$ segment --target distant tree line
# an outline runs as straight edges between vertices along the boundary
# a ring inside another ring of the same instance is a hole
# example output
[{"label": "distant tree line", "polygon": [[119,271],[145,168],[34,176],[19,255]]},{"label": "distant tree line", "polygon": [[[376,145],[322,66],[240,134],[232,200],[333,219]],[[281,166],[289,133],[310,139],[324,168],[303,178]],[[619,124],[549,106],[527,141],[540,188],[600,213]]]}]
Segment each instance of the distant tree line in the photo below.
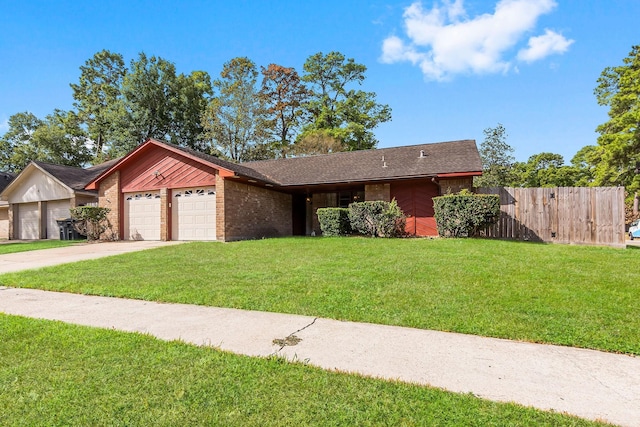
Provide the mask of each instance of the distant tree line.
[{"label": "distant tree line", "polygon": [[56,110],[42,120],[27,111],[15,114],[8,119],[9,130],[0,138],[0,168],[6,171],[21,171],[32,159],[76,166],[97,163],[123,155],[151,137],[218,156],[236,162],[374,148],[378,144],[373,131],[380,123],[391,120],[391,110],[388,105],[377,103],[375,92],[366,92],[358,88],[365,80],[366,67],[338,52],[318,53],[309,57],[304,64],[302,76],[293,68],[272,64],[259,68],[247,57],[234,58],[224,64],[218,78],[213,80],[206,71],[194,71],[188,74],[178,73],[174,64],[162,58],[141,53],[126,66],[122,55],[104,50],[97,53],[80,67],[79,82],[70,84],[75,102],[73,111]]},{"label": "distant tree line", "polygon": [[579,150],[568,166],[561,155],[547,152],[533,155],[525,162],[516,162],[512,154],[514,150],[506,142],[507,136],[505,128],[500,124],[493,128],[484,129],[485,140],[480,144],[480,153],[483,164],[484,174],[475,181],[475,185],[480,187],[503,186],[526,187],[585,186],[624,186],[630,195],[640,190],[640,45],[633,46],[629,55],[620,66],[605,68],[598,80],[594,93],[599,104],[610,108],[608,121],[597,128],[599,135],[596,145],[588,145]]},{"label": "distant tree line", "polygon": [[494,128],[484,129],[485,139],[480,145],[480,153],[483,164],[483,175],[476,178],[474,184],[478,187],[553,187],[586,186],[595,185],[595,171],[593,165],[589,161],[589,155],[596,148],[593,146],[587,146],[581,149],[571,160],[570,164],[566,165],[562,155],[549,152],[544,152],[530,156],[526,162],[517,162],[512,154],[515,150],[505,142],[507,138],[506,130],[503,125],[499,124]]}]

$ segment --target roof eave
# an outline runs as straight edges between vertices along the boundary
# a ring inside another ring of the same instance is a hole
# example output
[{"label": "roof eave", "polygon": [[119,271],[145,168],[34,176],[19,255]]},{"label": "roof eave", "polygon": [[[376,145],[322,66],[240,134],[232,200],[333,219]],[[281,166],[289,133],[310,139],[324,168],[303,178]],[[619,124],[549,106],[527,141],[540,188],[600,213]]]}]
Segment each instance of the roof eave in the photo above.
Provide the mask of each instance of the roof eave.
[{"label": "roof eave", "polygon": [[385,177],[367,178],[360,178],[345,180],[327,180],[319,182],[310,182],[298,183],[280,184],[284,188],[289,187],[312,186],[316,185],[333,184],[365,183],[370,182],[378,182],[400,180],[411,179],[434,178],[432,177],[443,178],[470,177],[475,176],[481,176],[483,171],[469,171],[467,172],[439,173],[434,173],[414,175],[398,175]]},{"label": "roof eave", "polygon": [[92,181],[85,186],[85,190],[97,190],[100,182],[109,175],[120,168],[129,161],[141,151],[145,149],[150,145],[156,145],[197,162],[219,170],[221,176],[233,176],[237,173],[221,166],[205,160],[189,153],[175,148],[160,141],[150,138],[132,151],[111,167],[102,173]]},{"label": "roof eave", "polygon": [[30,173],[26,171],[34,168],[40,171],[48,176],[62,186],[68,189],[72,193],[76,191],[68,185],[63,182],[55,176],[40,166],[36,162],[32,161],[7,185],[0,195],[0,200],[7,201],[9,193],[24,180],[25,172]]},{"label": "roof eave", "polygon": [[444,173],[437,174],[435,175],[439,178],[446,178],[467,177],[480,176],[482,175],[482,171],[473,171],[469,172],[464,172]]}]

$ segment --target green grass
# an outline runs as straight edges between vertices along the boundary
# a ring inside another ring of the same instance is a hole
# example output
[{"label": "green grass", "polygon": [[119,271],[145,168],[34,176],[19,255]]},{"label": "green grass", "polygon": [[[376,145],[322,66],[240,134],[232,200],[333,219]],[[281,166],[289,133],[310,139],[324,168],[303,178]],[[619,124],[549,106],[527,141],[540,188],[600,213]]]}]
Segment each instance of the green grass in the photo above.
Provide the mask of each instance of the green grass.
[{"label": "green grass", "polygon": [[176,342],[165,342],[143,335],[90,328],[0,314],[0,426],[185,426],[209,425],[232,426],[506,426],[588,426],[603,425],[555,413],[540,411],[515,405],[490,402],[468,395],[454,394],[430,388],[325,371],[301,364],[284,363],[282,359],[250,358]]},{"label": "green grass", "polygon": [[0,275],[0,284],[72,292],[299,314],[347,320],[457,332],[535,342],[542,342],[640,355],[640,317],[637,309],[640,298],[640,264],[637,251],[585,246],[549,245],[490,240],[323,238],[287,238],[233,243],[192,243],[34,271]]},{"label": "green grass", "polygon": [[0,255],[13,253],[30,251],[68,246],[82,242],[85,240],[38,240],[40,241],[26,242],[9,242],[0,244]]}]

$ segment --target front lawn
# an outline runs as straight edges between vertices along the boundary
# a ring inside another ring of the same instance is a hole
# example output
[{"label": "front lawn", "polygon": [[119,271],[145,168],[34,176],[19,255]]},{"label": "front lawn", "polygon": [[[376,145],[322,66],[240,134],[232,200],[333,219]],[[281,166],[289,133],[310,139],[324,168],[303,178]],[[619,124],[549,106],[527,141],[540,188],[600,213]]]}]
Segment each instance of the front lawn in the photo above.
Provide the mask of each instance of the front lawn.
[{"label": "front lawn", "polygon": [[640,317],[637,310],[640,297],[640,263],[637,251],[596,247],[536,244],[504,241],[439,239],[287,238],[231,243],[191,243],[39,270],[0,276],[0,284],[81,293],[290,313],[339,319],[449,331],[535,342],[544,342],[640,355]]},{"label": "front lawn", "polygon": [[0,255],[13,253],[46,249],[69,246],[75,244],[86,241],[84,240],[37,240],[39,241],[25,242],[12,242],[0,243]]},{"label": "front lawn", "polygon": [[300,364],[285,363],[280,359],[251,358],[175,342],[164,342],[145,335],[90,328],[0,314],[0,426],[255,426],[425,426],[590,426],[603,425],[556,413],[544,412],[516,405],[485,401],[470,395],[454,394],[435,389],[325,371]]}]

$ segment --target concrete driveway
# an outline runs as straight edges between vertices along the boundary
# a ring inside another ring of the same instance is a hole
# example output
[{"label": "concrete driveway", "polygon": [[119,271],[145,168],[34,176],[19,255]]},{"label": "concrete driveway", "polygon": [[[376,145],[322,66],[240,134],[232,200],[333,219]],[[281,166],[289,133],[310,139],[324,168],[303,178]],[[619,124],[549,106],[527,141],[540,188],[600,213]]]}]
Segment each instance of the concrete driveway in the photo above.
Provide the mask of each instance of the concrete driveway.
[{"label": "concrete driveway", "polygon": [[113,242],[79,243],[75,245],[64,247],[23,252],[0,255],[0,274],[5,273],[51,266],[85,260],[93,259],[165,246],[179,244],[184,242],[138,241],[118,241]]}]

